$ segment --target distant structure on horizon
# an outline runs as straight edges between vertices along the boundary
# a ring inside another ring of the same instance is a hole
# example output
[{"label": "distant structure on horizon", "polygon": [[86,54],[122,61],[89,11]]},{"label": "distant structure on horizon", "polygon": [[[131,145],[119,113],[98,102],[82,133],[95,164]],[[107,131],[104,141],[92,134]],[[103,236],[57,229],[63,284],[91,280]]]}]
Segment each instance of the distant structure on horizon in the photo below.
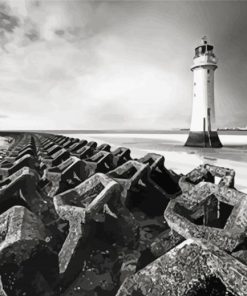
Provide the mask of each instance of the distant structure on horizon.
[{"label": "distant structure on horizon", "polygon": [[213,46],[208,44],[206,37],[203,37],[201,41],[201,45],[195,48],[195,55],[193,59],[193,64],[191,68],[193,72],[193,100],[191,124],[189,135],[187,140],[184,146],[199,147],[213,147],[218,148],[222,147],[215,125],[214,89],[214,72],[217,67],[217,59],[213,51]]}]

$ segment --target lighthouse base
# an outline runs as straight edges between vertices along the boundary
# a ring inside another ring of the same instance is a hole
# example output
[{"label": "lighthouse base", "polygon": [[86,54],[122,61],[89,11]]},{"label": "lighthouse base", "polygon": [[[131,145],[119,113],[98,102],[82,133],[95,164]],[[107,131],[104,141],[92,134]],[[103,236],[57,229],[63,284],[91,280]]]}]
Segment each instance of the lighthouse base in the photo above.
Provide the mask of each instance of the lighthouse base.
[{"label": "lighthouse base", "polygon": [[190,131],[188,138],[185,144],[185,146],[194,147],[204,147],[221,148],[222,146],[222,145],[218,136],[218,135],[217,131],[203,132],[194,132]]}]

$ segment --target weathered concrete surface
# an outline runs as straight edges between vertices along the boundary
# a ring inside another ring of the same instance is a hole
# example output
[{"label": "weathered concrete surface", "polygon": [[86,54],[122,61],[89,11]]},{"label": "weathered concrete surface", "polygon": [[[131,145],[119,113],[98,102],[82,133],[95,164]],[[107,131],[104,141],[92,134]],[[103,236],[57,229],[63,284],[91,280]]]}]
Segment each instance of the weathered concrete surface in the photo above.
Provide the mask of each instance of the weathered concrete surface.
[{"label": "weathered concrete surface", "polygon": [[90,165],[95,167],[95,169],[94,171],[98,172],[105,173],[114,168],[113,160],[113,156],[110,152],[104,151],[103,150],[98,152],[92,156],[88,158],[87,158],[86,162],[89,163],[90,163]]},{"label": "weathered concrete surface", "polygon": [[167,229],[158,236],[155,239],[151,245],[151,251],[156,258],[161,256],[162,255],[163,255],[175,247],[183,241],[184,241],[184,237],[180,235],[174,231],[169,229]]},{"label": "weathered concrete surface", "polygon": [[[58,283],[58,262],[56,254],[50,250],[46,242],[47,235],[44,227],[42,223],[35,215],[25,208],[20,206],[15,206],[10,209],[0,216],[0,232],[1,236],[0,245],[0,273],[2,276],[3,287],[8,295],[58,295],[58,291],[56,287]],[[45,266],[42,261],[42,260],[46,260]],[[41,283],[45,284],[42,287]]]},{"label": "weathered concrete surface", "polygon": [[93,148],[87,144],[87,145],[84,146],[75,151],[70,153],[73,156],[75,156],[81,159],[87,159],[85,158],[92,156],[94,152],[94,148]]},{"label": "weathered concrete surface", "polygon": [[21,158],[17,160],[12,163],[5,161],[0,164],[0,176],[2,176],[2,178],[6,178],[11,175],[12,175],[24,167],[29,167],[29,168],[34,170],[37,169],[37,162],[34,158],[34,157],[29,154],[22,156]]},{"label": "weathered concrete surface", "polygon": [[68,151],[70,152],[74,152],[87,144],[87,141],[86,140],[83,140],[76,142],[71,146],[69,147]]},{"label": "weathered concrete surface", "polygon": [[171,199],[175,197],[181,193],[181,190],[178,184],[179,180],[181,176],[178,175],[173,172],[166,169],[164,165],[165,158],[161,155],[154,153],[149,153],[144,156],[144,157],[139,159],[138,161],[149,165],[150,169],[148,177],[148,183],[154,187],[154,189],[161,193],[166,199]]},{"label": "weathered concrete surface", "polygon": [[45,165],[45,166],[50,167],[59,165],[62,161],[64,161],[70,157],[70,153],[65,149],[62,148],[52,154],[48,157],[43,158],[42,161]]},{"label": "weathered concrete surface", "polygon": [[237,251],[232,253],[232,257],[233,256],[238,259],[238,260],[246,265],[247,265],[247,251],[246,249],[244,250]]},{"label": "weathered concrete surface", "polygon": [[118,291],[117,296],[138,295],[142,296],[149,295],[160,295],[169,296],[186,295],[201,282],[205,282],[208,277],[213,275],[221,279],[228,290],[236,295],[242,296],[246,295],[247,287],[247,267],[234,258],[218,248],[214,245],[204,240],[193,240],[189,239],[182,243],[141,270],[134,275],[126,279]]},{"label": "weathered concrete surface", "polygon": [[[20,241],[26,247],[25,254],[30,250],[30,256],[22,256],[16,248],[6,260],[5,256],[0,264],[4,264],[6,274],[2,274],[3,290],[9,295],[22,295],[23,287],[29,287],[28,295],[58,295],[61,287],[63,296],[85,295],[90,296],[112,296],[116,294],[120,284],[124,281],[119,295],[182,295],[186,296],[205,295],[232,295],[243,296],[246,280],[246,195],[234,189],[235,172],[229,169],[208,165],[202,165],[185,176],[176,174],[165,167],[163,156],[151,153],[137,160],[131,160],[130,149],[121,147],[111,153],[109,144],[97,146],[96,142],[50,134],[36,135],[25,134],[16,138],[15,144],[8,149],[1,167],[3,173],[0,182],[0,196],[5,198],[6,204],[0,203],[3,214],[8,213],[16,203],[20,203],[33,212],[24,215],[24,222],[14,214],[13,223],[4,215],[0,228],[0,247],[6,240],[6,230],[16,223],[22,226],[13,228],[13,237],[19,233],[24,233]],[[28,172],[33,174],[33,182],[13,183]],[[15,251],[21,264],[10,264]],[[11,247],[19,244],[9,241]],[[109,175],[94,174],[99,171]],[[14,281],[14,290],[9,289]],[[34,212],[39,218],[36,222]]]},{"label": "weathered concrete surface", "polygon": [[150,172],[158,168],[163,168],[165,160],[164,156],[154,153],[148,153],[143,157],[137,160],[139,161],[146,164],[146,163],[149,164],[150,168]]},{"label": "weathered concrete surface", "polygon": [[125,147],[120,147],[118,148],[112,152],[113,156],[114,156],[113,161],[115,167],[119,166],[128,161],[131,160],[130,151],[131,150]]},{"label": "weathered concrete surface", "polygon": [[87,146],[91,147],[94,151],[97,147],[97,143],[95,141],[91,141],[87,143]]},{"label": "weathered concrete surface", "polygon": [[214,183],[215,177],[219,177],[221,179],[219,183],[219,185],[224,185],[232,188],[234,185],[235,171],[227,168],[219,167],[207,164],[203,164],[205,165],[201,165],[184,176],[180,178],[179,183],[180,186],[183,192],[187,191],[195,185],[202,181]]},{"label": "weathered concrete surface", "polygon": [[80,221],[73,221],[75,222],[70,222],[69,227],[69,232],[67,236],[59,253],[59,268],[60,278],[62,279],[61,286],[63,289],[69,285],[76,277],[81,270],[83,266],[84,259],[87,254],[87,249],[90,245],[89,242],[90,238],[90,234],[92,231],[89,224],[81,224]]},{"label": "weathered concrete surface", "polygon": [[82,263],[77,255],[80,251],[85,240],[84,228],[87,228],[90,220],[95,218],[100,211],[103,211],[105,204],[112,198],[118,199],[120,195],[120,186],[114,181],[101,173],[97,173],[73,189],[65,192],[54,197],[54,202],[57,212],[62,219],[69,221],[70,226],[69,233],[63,246],[59,254],[60,262],[60,272],[65,282],[71,281],[71,266],[73,266],[73,275],[79,272]]},{"label": "weathered concrete surface", "polygon": [[[192,190],[181,195],[175,200],[171,200],[165,212],[165,218],[171,228],[186,238],[199,238],[206,239],[212,242],[216,245],[226,250],[233,251],[237,245],[243,242],[246,236],[245,232],[247,225],[247,216],[246,212],[247,206],[247,195],[244,194],[236,190],[223,185],[218,185],[206,182],[194,186]],[[212,197],[213,194],[216,197],[218,201],[228,204],[234,207],[223,229],[197,225],[190,219],[197,214],[199,216],[203,216],[206,208],[208,207],[208,203]]]},{"label": "weathered concrete surface", "polygon": [[54,197],[54,201],[55,207],[57,211],[61,218],[69,221],[73,221],[77,219],[81,221],[81,223],[85,223],[88,218],[92,218],[96,213],[100,211],[103,207],[113,196],[118,197],[120,187],[117,182],[109,178],[105,174],[97,173],[73,189],[69,190]]},{"label": "weathered concrete surface", "polygon": [[67,190],[77,185],[91,176],[96,172],[97,167],[90,163],[81,160],[73,156],[72,156],[60,164],[60,165],[46,169],[44,173],[44,180],[46,179],[52,183],[52,184],[48,186],[47,194],[52,197],[56,194]]},{"label": "weathered concrete surface", "polygon": [[103,151],[110,152],[111,148],[112,147],[108,144],[105,143],[100,145],[95,149],[99,152],[99,151]]},{"label": "weathered concrete surface", "polygon": [[16,204],[22,205],[26,205],[30,202],[32,205],[34,201],[29,200],[30,194],[31,196],[36,189],[36,185],[38,180],[38,176],[37,172],[27,167],[24,167],[19,170],[7,178],[0,182],[0,206],[1,204],[0,213],[1,213],[8,209],[12,206]]},{"label": "weathered concrete surface", "polygon": [[131,160],[130,160],[113,170],[106,174],[110,177],[117,181],[118,183],[122,185],[125,190],[129,190],[135,186],[143,177],[143,179],[147,178],[149,167],[147,164],[142,164],[137,161]]}]

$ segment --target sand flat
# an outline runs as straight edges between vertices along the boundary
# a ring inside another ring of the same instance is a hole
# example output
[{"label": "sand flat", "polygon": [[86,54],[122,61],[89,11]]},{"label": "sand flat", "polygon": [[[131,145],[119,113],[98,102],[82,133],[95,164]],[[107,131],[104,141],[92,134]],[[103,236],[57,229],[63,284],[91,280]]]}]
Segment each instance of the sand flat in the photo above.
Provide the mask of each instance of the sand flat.
[{"label": "sand flat", "polygon": [[236,188],[247,193],[247,135],[220,135],[220,138],[224,147],[219,149],[205,148],[192,148],[183,146],[187,138],[187,134],[130,134],[126,133],[102,134],[90,134],[71,134],[70,137],[77,137],[81,139],[94,140],[98,142],[98,144],[107,143],[111,145],[113,149],[120,146],[125,146],[131,149],[131,153],[132,157],[137,158],[144,156],[147,152],[154,152],[165,156],[165,163],[168,169],[172,169],[178,173],[187,173],[197,166],[204,163],[208,163],[233,169],[236,171]]}]

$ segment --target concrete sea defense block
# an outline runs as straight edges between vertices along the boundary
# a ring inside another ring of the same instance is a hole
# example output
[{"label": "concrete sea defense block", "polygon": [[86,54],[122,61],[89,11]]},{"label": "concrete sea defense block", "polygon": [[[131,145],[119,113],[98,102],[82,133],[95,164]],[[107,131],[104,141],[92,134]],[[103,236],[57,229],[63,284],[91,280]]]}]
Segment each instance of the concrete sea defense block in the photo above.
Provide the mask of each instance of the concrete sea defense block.
[{"label": "concrete sea defense block", "polygon": [[187,176],[187,182],[192,179],[194,182],[207,174],[207,171],[210,169],[213,175],[217,175],[223,178],[229,173],[231,176],[231,180],[227,183],[230,186],[224,185],[226,183],[220,181],[218,185],[210,182],[201,182],[194,185],[190,184],[188,187],[182,185],[183,190],[183,194],[171,201],[165,211],[165,218],[169,226],[185,238],[199,238],[206,239],[225,250],[232,251],[245,240],[246,235],[245,230],[247,226],[247,214],[246,216],[247,195],[234,189],[229,187],[232,185],[232,180],[234,174],[230,171],[225,169],[214,167],[213,168],[207,165],[199,170],[191,172]]},{"label": "concrete sea defense block", "polygon": [[3,287],[8,295],[47,295],[52,296],[58,295],[57,285],[58,283],[58,263],[57,256],[51,251],[46,242],[46,231],[41,221],[32,213],[24,207],[16,206],[11,208],[0,216],[0,271],[2,278]]},{"label": "concrete sea defense block", "polygon": [[149,164],[143,164],[137,161],[131,160],[130,160],[113,170],[108,173],[107,174],[107,175],[115,180],[123,186],[125,190],[129,190],[130,189],[134,186],[143,178],[147,178],[149,168]]},{"label": "concrete sea defense block", "polygon": [[130,151],[131,150],[125,147],[118,147],[117,149],[112,152],[113,156],[114,156],[113,160],[114,164],[115,167],[116,165],[116,167],[121,165],[126,162],[126,161],[131,160]]},{"label": "concrete sea defense block", "polygon": [[66,160],[59,165],[54,167],[49,168],[45,170],[44,177],[45,178],[52,183],[48,192],[48,196],[54,196],[56,193],[70,189],[75,183],[77,185],[82,182],[95,173],[97,166],[92,163],[86,162],[77,158],[77,157],[72,156]]},{"label": "concrete sea defense block", "polygon": [[70,228],[69,233],[59,254],[60,268],[60,273],[64,282],[70,282],[79,271],[81,268],[83,257],[81,253],[85,244],[85,239],[87,236],[88,228],[90,228],[90,220],[93,219],[96,214],[103,211],[104,207],[109,200],[113,198],[119,198],[120,193],[119,192],[120,188],[119,184],[105,175],[97,173],[73,189],[67,191],[54,197],[54,203],[57,212],[62,219],[69,221]]},{"label": "concrete sea defense block", "polygon": [[95,168],[95,171],[103,173],[109,172],[108,171],[113,168],[113,157],[111,153],[109,152],[104,151],[100,151],[98,152],[92,156],[86,159],[86,162],[91,164],[93,166],[94,164]]},{"label": "concrete sea defense block", "polygon": [[179,180],[181,176],[178,175],[173,172],[166,169],[164,163],[165,159],[164,156],[154,153],[149,153],[144,156],[144,157],[139,159],[138,161],[142,163],[149,164],[150,168],[149,174],[148,177],[148,183],[153,186],[155,190],[159,191],[164,197],[170,199],[175,197],[181,193],[181,190],[178,184]]},{"label": "concrete sea defense block", "polygon": [[28,154],[26,155],[25,155],[20,158],[12,163],[4,161],[4,162],[0,164],[0,176],[2,176],[4,178],[8,177],[9,175],[13,174],[19,170],[24,167],[28,167],[31,169],[37,169],[38,167],[38,165],[36,159],[32,156]]},{"label": "concrete sea defense block", "polygon": [[[199,288],[203,289],[207,288],[208,279],[213,276],[222,284],[218,291],[223,293],[223,289],[233,292],[236,295],[242,296],[246,295],[247,283],[247,267],[230,255],[205,240],[196,240],[186,240],[159,258],[154,261],[131,277],[127,278],[120,288],[116,296],[131,296],[138,295],[142,296],[151,295],[178,296],[176,295],[184,296],[191,292],[198,296],[197,292]],[[214,289],[216,291],[217,285]]]},{"label": "concrete sea defense block", "polygon": [[23,167],[23,168],[19,170],[7,178],[0,182],[0,213],[8,209],[12,206],[16,204],[23,205],[27,206],[30,201],[30,196],[35,196],[34,194],[36,190],[36,185],[38,181],[38,176],[37,172],[27,167]]},{"label": "concrete sea defense block", "polygon": [[94,152],[94,148],[93,148],[90,146],[86,145],[82,147],[77,150],[76,149],[73,153],[72,151],[71,154],[73,156],[75,156],[81,159],[85,159],[91,156]]},{"label": "concrete sea defense block", "polygon": [[74,152],[79,149],[86,145],[87,143],[87,141],[86,140],[82,140],[80,141],[75,143],[71,146],[68,148],[69,153],[70,152]]}]

